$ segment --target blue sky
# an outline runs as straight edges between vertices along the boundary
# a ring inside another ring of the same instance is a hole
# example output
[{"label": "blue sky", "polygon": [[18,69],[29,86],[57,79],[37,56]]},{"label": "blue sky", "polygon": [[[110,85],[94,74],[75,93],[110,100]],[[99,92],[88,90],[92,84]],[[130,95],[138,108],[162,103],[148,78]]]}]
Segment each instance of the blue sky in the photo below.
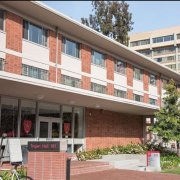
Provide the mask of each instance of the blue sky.
[{"label": "blue sky", "polygon": [[[180,25],[180,1],[125,1],[130,5],[129,10],[132,14],[132,19],[134,23],[133,28],[133,29],[129,34],[148,31],[153,30],[176,26]],[[47,5],[59,11],[64,14],[69,16],[78,21],[81,22],[81,17],[89,17],[89,14],[92,13],[92,8],[91,1],[40,1]]]}]

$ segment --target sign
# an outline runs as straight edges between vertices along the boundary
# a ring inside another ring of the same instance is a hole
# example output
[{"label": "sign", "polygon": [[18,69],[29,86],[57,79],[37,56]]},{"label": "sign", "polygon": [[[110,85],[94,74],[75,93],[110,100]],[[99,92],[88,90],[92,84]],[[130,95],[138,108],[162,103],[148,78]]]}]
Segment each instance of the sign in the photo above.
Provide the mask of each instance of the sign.
[{"label": "sign", "polygon": [[60,142],[58,141],[29,141],[28,144],[28,151],[35,151],[39,152],[37,151],[44,152],[59,152],[60,150]]},{"label": "sign", "polygon": [[159,151],[147,151],[147,166],[152,167],[160,167],[160,155]]},{"label": "sign", "polygon": [[27,136],[29,132],[30,132],[32,124],[32,121],[28,120],[24,120],[23,123],[24,130],[26,134]]}]

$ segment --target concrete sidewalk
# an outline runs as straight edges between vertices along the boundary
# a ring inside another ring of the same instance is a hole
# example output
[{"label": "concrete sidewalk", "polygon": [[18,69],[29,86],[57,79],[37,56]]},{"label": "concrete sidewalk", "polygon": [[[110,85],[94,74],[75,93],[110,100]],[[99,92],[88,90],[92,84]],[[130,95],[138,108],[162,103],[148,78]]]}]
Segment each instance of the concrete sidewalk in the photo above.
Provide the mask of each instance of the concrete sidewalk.
[{"label": "concrete sidewalk", "polygon": [[180,180],[180,175],[176,175],[160,173],[148,172],[134,171],[130,170],[126,170],[112,169],[113,170],[108,170],[104,171],[91,173],[78,175],[71,176],[71,180]]}]

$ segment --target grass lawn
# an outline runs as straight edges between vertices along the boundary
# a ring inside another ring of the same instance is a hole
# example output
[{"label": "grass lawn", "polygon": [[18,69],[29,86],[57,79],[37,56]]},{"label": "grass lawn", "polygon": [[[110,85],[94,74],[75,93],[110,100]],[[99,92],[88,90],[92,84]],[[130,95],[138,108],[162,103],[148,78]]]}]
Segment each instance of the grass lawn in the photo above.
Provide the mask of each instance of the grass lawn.
[{"label": "grass lawn", "polygon": [[167,170],[163,170],[162,173],[168,173],[175,174],[179,174],[180,176],[180,167],[178,167],[171,169]]}]

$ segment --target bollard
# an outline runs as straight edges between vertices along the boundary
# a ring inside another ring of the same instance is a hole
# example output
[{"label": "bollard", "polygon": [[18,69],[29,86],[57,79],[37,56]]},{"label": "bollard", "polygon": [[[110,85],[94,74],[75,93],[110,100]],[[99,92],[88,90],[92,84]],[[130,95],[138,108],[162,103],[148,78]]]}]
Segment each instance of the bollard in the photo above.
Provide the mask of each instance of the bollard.
[{"label": "bollard", "polygon": [[70,180],[70,165],[71,159],[69,158],[67,158],[67,163],[66,176],[66,180]]}]

